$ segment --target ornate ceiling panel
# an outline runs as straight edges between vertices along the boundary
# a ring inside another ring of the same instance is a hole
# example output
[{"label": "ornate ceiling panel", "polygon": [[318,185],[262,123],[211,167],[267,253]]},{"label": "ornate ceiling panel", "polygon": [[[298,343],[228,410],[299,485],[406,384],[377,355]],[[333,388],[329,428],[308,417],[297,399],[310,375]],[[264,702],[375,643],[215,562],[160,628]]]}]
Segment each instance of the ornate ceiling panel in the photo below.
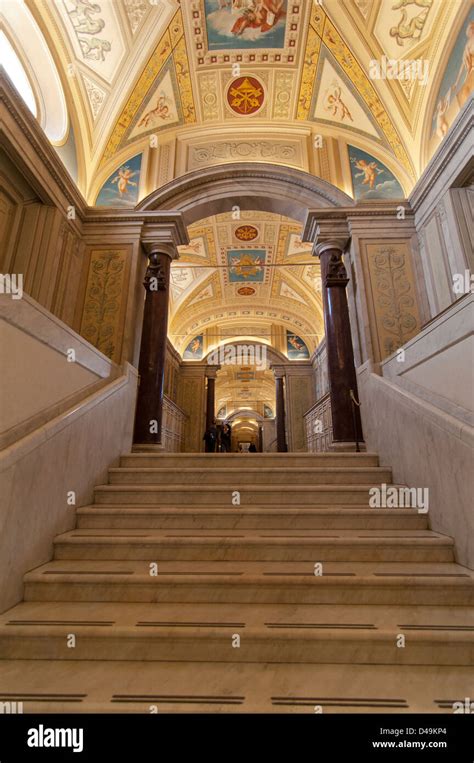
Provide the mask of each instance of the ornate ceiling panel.
[{"label": "ornate ceiling panel", "polygon": [[[81,189],[93,204],[106,179],[132,157],[142,153],[145,175],[141,178],[140,197],[184,172],[213,164],[251,159],[297,167],[318,174],[349,193],[353,191],[347,147],[352,145],[385,165],[408,194],[427,161],[426,121],[431,122],[437,105],[434,101],[454,42],[450,30],[459,30],[470,6],[468,0],[327,0],[321,4],[308,0],[73,0],[26,0],[62,73],[80,161]],[[384,186],[380,184],[379,197],[386,198]]]},{"label": "ornate ceiling panel", "polygon": [[233,213],[221,214],[189,227],[190,245],[180,248],[180,259],[172,264],[171,281],[170,339],[181,354],[192,340],[206,331],[206,351],[221,338],[228,336],[251,336],[273,344],[274,334],[287,329],[302,337],[310,349],[314,349],[323,333],[319,263],[311,256],[311,246],[301,240],[301,225],[293,220],[272,213],[247,211],[240,213],[239,219],[234,219]]}]

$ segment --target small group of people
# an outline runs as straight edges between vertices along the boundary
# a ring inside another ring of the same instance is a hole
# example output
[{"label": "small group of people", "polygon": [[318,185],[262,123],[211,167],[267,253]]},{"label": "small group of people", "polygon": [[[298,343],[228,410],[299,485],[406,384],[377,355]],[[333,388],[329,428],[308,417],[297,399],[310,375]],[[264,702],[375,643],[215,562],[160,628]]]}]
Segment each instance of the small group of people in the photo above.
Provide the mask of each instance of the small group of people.
[{"label": "small group of people", "polygon": [[226,422],[221,426],[217,427],[214,419],[211,426],[207,428],[202,439],[205,441],[205,452],[231,452],[231,440],[232,432],[230,424]]},{"label": "small group of people", "polygon": [[[204,434],[203,439],[205,443],[205,452],[210,453],[220,452],[227,453],[232,451],[232,430],[231,426],[228,422],[224,422],[223,425],[217,425],[214,419],[212,423],[207,429]],[[240,443],[238,452],[242,453],[245,452],[254,453],[258,452],[255,444],[251,442],[248,449],[244,449]]]}]

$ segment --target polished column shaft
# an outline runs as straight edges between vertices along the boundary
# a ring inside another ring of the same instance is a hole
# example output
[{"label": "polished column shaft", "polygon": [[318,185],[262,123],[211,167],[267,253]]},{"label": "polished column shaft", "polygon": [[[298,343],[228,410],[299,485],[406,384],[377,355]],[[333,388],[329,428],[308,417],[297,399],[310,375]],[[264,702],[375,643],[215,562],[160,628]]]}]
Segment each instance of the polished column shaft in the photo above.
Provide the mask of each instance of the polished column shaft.
[{"label": "polished column shaft", "polygon": [[165,361],[166,357],[171,256],[167,253],[153,250],[149,255],[149,261],[144,282],[146,293],[139,363],[139,383],[135,423],[134,442],[138,444],[159,444],[161,440]]},{"label": "polished column shaft", "polygon": [[329,246],[318,253],[320,257],[327,354],[328,372],[333,432],[333,442],[351,442],[363,440],[359,408],[351,400],[351,390],[354,397],[358,400],[355,366],[346,289],[348,279],[342,258],[342,251],[338,248]]},{"label": "polished column shaft", "polygon": [[207,376],[207,392],[206,415],[206,431],[213,425],[215,414],[215,376]]},{"label": "polished column shaft", "polygon": [[276,387],[276,419],[277,441],[277,452],[287,452],[285,417],[285,408],[284,385],[283,376],[276,375],[275,379]]}]

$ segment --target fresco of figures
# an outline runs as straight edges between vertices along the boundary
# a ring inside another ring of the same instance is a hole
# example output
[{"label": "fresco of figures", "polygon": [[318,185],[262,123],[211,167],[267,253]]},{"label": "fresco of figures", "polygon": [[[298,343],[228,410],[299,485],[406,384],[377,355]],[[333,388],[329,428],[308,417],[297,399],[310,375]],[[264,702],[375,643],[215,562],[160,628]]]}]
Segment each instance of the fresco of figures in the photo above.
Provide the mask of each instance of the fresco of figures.
[{"label": "fresco of figures", "polygon": [[440,85],[436,99],[432,123],[431,136],[443,140],[457,115],[467,101],[474,90],[474,7],[468,15],[462,26],[450,55],[449,60]]},{"label": "fresco of figures", "polygon": [[127,207],[135,207],[138,201],[140,178],[142,159],[142,153],[128,160],[118,167],[110,176],[101,188],[96,201],[96,206]]},{"label": "fresco of figures", "polygon": [[189,343],[185,349],[183,355],[183,360],[198,360],[202,359],[203,355],[203,334],[195,337]]},{"label": "fresco of figures", "polygon": [[384,164],[374,157],[358,148],[348,145],[350,166],[352,177],[354,198],[358,201],[381,199],[402,199],[405,195],[400,184],[393,174]]},{"label": "fresco of figures", "polygon": [[309,359],[310,356],[308,348],[303,339],[295,334],[287,330],[287,355],[290,360],[300,360]]},{"label": "fresco of figures", "polygon": [[286,22],[287,0],[205,0],[206,20],[209,50],[256,48],[282,48],[284,45]]}]

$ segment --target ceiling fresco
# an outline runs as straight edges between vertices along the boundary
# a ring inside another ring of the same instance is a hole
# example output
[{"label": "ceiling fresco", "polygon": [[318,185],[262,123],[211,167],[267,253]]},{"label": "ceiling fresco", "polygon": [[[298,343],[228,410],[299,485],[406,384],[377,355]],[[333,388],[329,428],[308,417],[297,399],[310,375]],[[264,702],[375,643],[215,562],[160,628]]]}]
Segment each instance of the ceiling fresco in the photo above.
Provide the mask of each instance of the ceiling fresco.
[{"label": "ceiling fresco", "polygon": [[[83,0],[9,0],[30,11],[58,68],[77,152],[77,185],[90,204],[132,208],[153,190],[189,172],[226,163],[246,161],[266,162],[303,170],[328,181],[361,203],[379,199],[397,200],[407,196],[473,90],[472,55],[474,17],[469,0],[326,0],[321,4],[308,0]],[[230,213],[198,221],[189,228],[190,244],[182,248],[171,272],[170,340],[181,354],[199,360],[221,341],[237,337],[258,339],[296,360],[312,353],[323,335],[319,266],[301,237],[301,224],[285,217],[250,210],[235,221]],[[35,56],[28,34],[22,36],[10,13],[5,25],[5,34],[26,65]],[[252,398],[252,391],[236,376],[228,379],[228,401],[242,388]]]},{"label": "ceiling fresco", "polygon": [[[365,152],[377,163],[383,163],[407,195],[474,86],[465,62],[473,34],[468,0],[326,0],[322,4],[304,0],[80,0],[10,0],[19,4],[25,3],[33,15],[58,65],[78,146],[78,186],[92,205],[109,178],[138,154],[144,154],[138,199],[187,171],[220,163],[245,160],[266,161],[298,168],[314,173],[352,195],[354,191],[348,145]],[[418,73],[413,62],[424,64]],[[28,58],[28,40],[22,41]]]},{"label": "ceiling fresco", "polygon": [[289,218],[266,212],[242,211],[240,220],[236,222],[230,212],[202,220],[188,228],[190,244],[179,248],[180,258],[171,265],[171,302],[169,328],[170,339],[180,353],[189,352],[193,341],[200,338],[200,359],[222,341],[235,336],[253,338],[275,347],[289,357],[287,335],[296,336],[311,353],[325,333],[323,327],[319,262],[311,255],[311,247],[301,240],[301,224]]}]

